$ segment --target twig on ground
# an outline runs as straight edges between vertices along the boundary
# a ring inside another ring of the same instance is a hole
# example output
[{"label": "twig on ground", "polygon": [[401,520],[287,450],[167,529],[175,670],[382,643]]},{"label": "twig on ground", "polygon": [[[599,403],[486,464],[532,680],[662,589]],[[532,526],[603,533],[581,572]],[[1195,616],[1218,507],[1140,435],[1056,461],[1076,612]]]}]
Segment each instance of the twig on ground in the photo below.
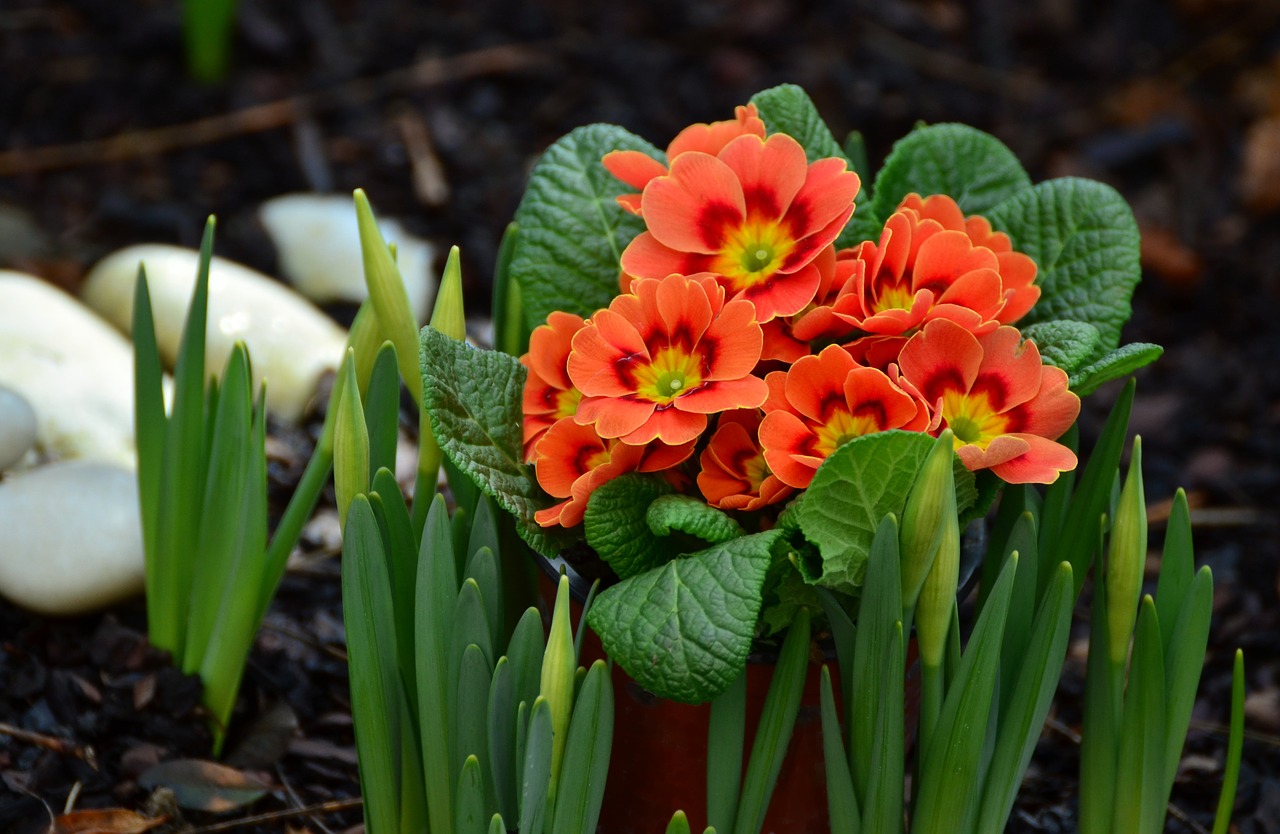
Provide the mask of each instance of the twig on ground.
[{"label": "twig on ground", "polygon": [[[277,776],[289,797],[290,801],[298,807],[303,807],[301,800],[297,793],[289,782],[284,773],[284,769],[277,763],[275,770]],[[309,820],[317,826],[324,834],[333,834],[335,833],[319,819],[314,816]]]},{"label": "twig on ground", "polygon": [[26,743],[46,749],[61,755],[74,757],[83,761],[91,767],[94,771],[98,770],[96,755],[92,748],[86,745],[80,745],[72,741],[29,731],[4,723],[0,723],[0,735],[5,735]]},{"label": "twig on ground", "polygon": [[527,70],[549,62],[549,54],[529,45],[501,45],[444,57],[430,57],[412,65],[370,78],[357,78],[332,87],[301,94],[179,124],[132,131],[101,139],[0,152],[0,177],[149,156],[287,126],[305,115],[325,109],[364,102],[388,94],[482,76]]},{"label": "twig on ground", "polygon": [[217,832],[228,831],[256,824],[273,822],[305,816],[336,813],[361,807],[363,803],[361,796],[347,799],[334,800],[301,807],[265,813],[187,829],[185,834],[213,834]]}]

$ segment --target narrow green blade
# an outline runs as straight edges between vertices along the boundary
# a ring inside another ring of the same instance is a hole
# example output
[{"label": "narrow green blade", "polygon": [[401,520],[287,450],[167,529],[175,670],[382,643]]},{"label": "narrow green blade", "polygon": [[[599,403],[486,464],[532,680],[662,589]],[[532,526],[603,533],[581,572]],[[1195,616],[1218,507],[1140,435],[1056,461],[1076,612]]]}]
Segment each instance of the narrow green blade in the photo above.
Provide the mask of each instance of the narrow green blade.
[{"label": "narrow green blade", "polygon": [[808,666],[811,632],[809,611],[802,607],[796,614],[782,647],[769,691],[766,697],[746,773],[734,830],[735,834],[759,834],[792,733],[798,712]]},{"label": "narrow green blade", "polygon": [[708,824],[720,830],[733,832],[735,824],[743,772],[743,761],[745,742],[746,705],[746,669],[721,695],[711,702],[707,748],[707,814]]},{"label": "narrow green blade", "polygon": [[382,541],[372,509],[364,497],[360,496],[353,501],[344,537],[342,583],[344,616],[350,660],[350,679],[353,715],[366,825],[369,834],[393,834],[398,831],[398,798],[400,779],[397,771],[399,734],[390,690],[397,685],[393,675],[397,662],[394,644],[394,626],[384,601],[390,593]]},{"label": "narrow green blade", "polygon": [[1170,631],[1171,639],[1165,639],[1164,657],[1165,689],[1167,699],[1164,761],[1165,769],[1163,796],[1166,804],[1171,793],[1187,733],[1204,664],[1213,606],[1213,584],[1211,570],[1205,565],[1194,577],[1183,598],[1183,604],[1175,619],[1169,623],[1159,619],[1157,602],[1157,621],[1161,623],[1161,632]]},{"label": "narrow green blade", "polygon": [[1163,790],[1166,719],[1165,679],[1160,628],[1153,600],[1148,596],[1143,600],[1139,615],[1120,731],[1116,778],[1116,800],[1114,808],[1112,831],[1136,834],[1160,834],[1164,829],[1166,803]]},{"label": "narrow green blade", "polygon": [[[455,759],[461,759],[464,766],[468,757],[487,759],[489,754],[488,731],[488,705],[487,698],[492,682],[492,672],[489,659],[477,645],[471,644],[464,651],[456,677],[456,716],[455,720],[457,743],[454,749]],[[492,778],[485,775],[483,779],[484,795],[489,796],[493,795]],[[484,807],[491,807],[493,803],[485,802]],[[482,768],[482,775],[491,768]]]},{"label": "narrow green blade", "polygon": [[1245,681],[1243,655],[1242,651],[1237,650],[1234,661],[1233,670],[1232,705],[1228,749],[1224,766],[1223,785],[1216,812],[1213,834],[1227,834],[1234,806],[1240,772],[1243,748],[1244,732]]},{"label": "narrow green blade", "polygon": [[399,421],[400,381],[394,345],[386,341],[377,354],[363,400],[364,417],[368,432],[369,454],[369,477],[371,480],[380,468],[395,471]]},{"label": "narrow green blade", "polygon": [[458,780],[455,806],[456,812],[456,823],[453,830],[454,834],[485,834],[486,828],[485,794],[482,768],[476,756],[472,755],[466,758]]},{"label": "narrow green blade", "polygon": [[568,734],[555,803],[553,830],[556,834],[595,834],[603,802],[612,744],[614,717],[614,700],[610,669],[604,661],[598,659],[591,666],[576,697]]},{"label": "narrow green blade", "polygon": [[873,735],[868,741],[870,748],[869,762],[872,768],[867,785],[861,827],[863,831],[879,834],[900,834],[903,824],[903,790],[905,771],[904,730],[904,695],[905,663],[902,623],[895,621],[887,639],[882,646],[883,693],[878,703]]},{"label": "narrow green blade", "polygon": [[160,517],[166,514],[169,501],[160,492],[167,421],[163,397],[163,369],[157,344],[148,284],[144,267],[140,265],[135,290],[132,335],[134,350],[134,396],[135,444],[137,449],[139,502],[144,545],[148,612],[149,620],[154,621],[158,615],[152,610],[160,598],[156,584],[157,557],[157,527]]},{"label": "narrow green blade", "polygon": [[545,648],[545,638],[541,616],[535,608],[528,608],[518,622],[508,646],[508,657],[511,663],[513,699],[517,704],[524,702],[531,707],[538,696],[541,684],[541,670]]},{"label": "narrow green blade", "polygon": [[1095,578],[1093,585],[1089,648],[1086,669],[1086,680],[1080,762],[1079,834],[1111,834],[1112,807],[1115,801],[1116,753],[1120,716],[1116,713],[1117,691],[1110,671],[1105,583]]},{"label": "narrow green blade", "polygon": [[502,619],[503,613],[502,584],[495,551],[486,545],[472,552],[464,567],[463,576],[472,580],[476,583],[484,603],[486,618],[489,628],[488,643],[491,650],[500,645],[504,626]]},{"label": "narrow green blade", "polygon": [[[1183,601],[1195,577],[1194,554],[1190,513],[1185,491],[1179,488],[1176,493],[1167,523],[1165,539],[1155,598],[1158,616],[1161,623],[1168,625],[1175,623],[1183,606]],[[1168,658],[1172,644],[1173,630],[1166,628],[1164,652]]]},{"label": "narrow green blade", "polygon": [[453,696],[448,692],[453,676],[449,663],[454,611],[459,593],[447,511],[443,497],[438,495],[432,502],[423,530],[418,564],[415,627],[416,634],[418,710],[429,823],[432,832],[449,831],[454,822],[453,804],[455,799],[453,784],[455,778],[450,743],[451,716],[448,706]]},{"label": "narrow green blade", "polygon": [[852,710],[848,717],[849,725],[851,766],[857,799],[862,807],[868,806],[868,785],[875,768],[872,762],[872,749],[881,710],[880,702],[885,696],[884,663],[885,649],[900,621],[901,613],[900,575],[897,526],[894,517],[888,516],[881,523],[874,538],[868,560],[856,631],[852,679]]},{"label": "narrow green blade", "polygon": [[1014,698],[1024,660],[1032,639],[1034,619],[1038,610],[1043,610],[1049,603],[1047,598],[1037,603],[1039,560],[1036,526],[1032,514],[1026,511],[1012,529],[1006,548],[1005,560],[1013,551],[1019,554],[1017,574],[1007,617],[1002,649],[999,704],[1001,709]]},{"label": "narrow green blade", "polygon": [[829,669],[825,664],[822,668],[820,702],[829,815],[831,830],[848,834],[861,834],[861,820],[843,741],[843,736],[836,707]]},{"label": "narrow green blade", "polygon": [[488,718],[487,731],[489,768],[493,780],[495,801],[500,814],[506,819],[517,820],[517,774],[516,735],[517,705],[513,696],[511,663],[505,655],[497,661],[493,671],[488,698]]},{"label": "narrow green blade", "polygon": [[407,688],[407,695],[416,715],[418,703],[416,674],[415,593],[419,551],[417,541],[412,530],[407,506],[391,471],[381,468],[374,476],[370,500],[388,542],[387,553],[388,570],[391,581],[391,604],[396,627],[401,673]]},{"label": "narrow green blade", "polygon": [[552,723],[549,703],[540,697],[534,704],[530,712],[527,740],[524,748],[520,800],[519,831],[523,834],[542,834],[547,808],[551,776],[552,748]]},{"label": "narrow green blade", "polygon": [[691,829],[687,817],[683,811],[676,811],[673,816],[666,830],[666,834],[691,834]]}]

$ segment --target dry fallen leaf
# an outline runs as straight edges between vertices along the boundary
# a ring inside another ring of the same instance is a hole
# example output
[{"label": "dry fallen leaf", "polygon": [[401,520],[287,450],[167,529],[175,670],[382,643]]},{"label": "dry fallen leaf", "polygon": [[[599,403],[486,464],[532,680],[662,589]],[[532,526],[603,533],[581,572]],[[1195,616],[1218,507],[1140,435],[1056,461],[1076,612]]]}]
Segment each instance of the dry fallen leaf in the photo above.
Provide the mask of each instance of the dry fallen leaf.
[{"label": "dry fallen leaf", "polygon": [[1198,283],[1203,271],[1203,263],[1195,251],[1191,249],[1175,235],[1163,227],[1147,226],[1142,229],[1141,244],[1141,265],[1150,270],[1167,283],[1174,286],[1190,287]]},{"label": "dry fallen leaf", "polygon": [[1246,134],[1244,152],[1241,187],[1242,198],[1245,206],[1252,211],[1261,214],[1280,208],[1280,116],[1256,120]]},{"label": "dry fallen leaf", "polygon": [[138,783],[147,790],[163,787],[173,790],[178,806],[186,809],[213,812],[223,812],[250,805],[269,791],[269,786],[256,777],[227,766],[204,760],[182,759],[163,762],[149,769],[139,777]]},{"label": "dry fallen leaf", "polygon": [[141,816],[135,812],[123,809],[96,809],[78,811],[61,815],[54,820],[52,834],[141,834],[167,821],[167,816],[151,818]]}]

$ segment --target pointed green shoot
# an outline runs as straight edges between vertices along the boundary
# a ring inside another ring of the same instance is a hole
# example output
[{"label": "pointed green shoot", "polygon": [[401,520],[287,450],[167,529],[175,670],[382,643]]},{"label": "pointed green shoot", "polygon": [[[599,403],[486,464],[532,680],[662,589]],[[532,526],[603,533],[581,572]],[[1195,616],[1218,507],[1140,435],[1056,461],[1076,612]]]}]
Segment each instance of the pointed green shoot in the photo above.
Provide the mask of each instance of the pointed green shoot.
[{"label": "pointed green shoot", "polygon": [[811,634],[809,610],[802,607],[796,614],[782,646],[769,690],[765,700],[747,768],[734,830],[735,834],[759,834],[789,744],[799,708],[808,666]]},{"label": "pointed green shoot", "polygon": [[555,800],[553,830],[557,834],[592,834],[596,832],[602,806],[612,744],[614,720],[614,697],[609,666],[602,660],[596,660],[587,673],[576,698],[566,743],[558,793]]},{"label": "pointed green shoot", "polygon": [[1166,718],[1165,675],[1160,628],[1153,600],[1149,595],[1142,600],[1121,723],[1116,773],[1117,779],[1112,831],[1139,834],[1160,834],[1164,829],[1166,802],[1163,792]]},{"label": "pointed green shoot", "polygon": [[574,698],[574,678],[577,666],[570,620],[570,596],[568,576],[562,573],[558,585],[553,615],[541,672],[539,698],[547,703],[552,723],[552,761],[550,783],[550,802],[554,809],[559,776]]},{"label": "pointed green shoot", "polygon": [[423,531],[418,562],[415,627],[416,634],[418,710],[429,825],[431,831],[449,831],[454,822],[453,806],[455,795],[453,784],[456,776],[450,746],[452,718],[447,708],[453,697],[448,690],[453,677],[448,664],[458,586],[448,515],[443,496],[437,495],[432,501]]},{"label": "pointed green shoot", "polygon": [[160,516],[165,514],[168,501],[162,498],[160,490],[167,420],[163,395],[163,369],[158,348],[148,285],[144,267],[140,263],[135,289],[132,336],[134,351],[134,395],[135,441],[137,451],[139,502],[144,545],[147,597],[149,620],[157,616],[150,612],[158,599],[155,575],[158,557],[156,531]]},{"label": "pointed green shoot", "polygon": [[1223,786],[1216,811],[1213,834],[1227,834],[1235,801],[1241,766],[1244,735],[1244,724],[1245,684],[1243,652],[1238,649],[1235,655],[1233,670],[1232,705],[1228,746],[1224,768]]},{"label": "pointed green shoot", "polygon": [[[1195,577],[1194,554],[1189,506],[1184,489],[1177,489],[1166,527],[1165,539],[1157,583],[1156,602],[1158,616],[1161,623],[1171,624],[1176,622],[1185,597]],[[1171,649],[1172,629],[1163,629],[1164,633],[1166,657]]]},{"label": "pointed green shoot", "polygon": [[455,803],[456,823],[452,834],[485,834],[486,828],[485,795],[483,773],[479,760],[474,754],[466,758],[459,776]]},{"label": "pointed green shoot", "polygon": [[711,702],[707,746],[707,814],[708,824],[720,830],[733,832],[735,824],[741,786],[745,738],[746,706],[746,671],[745,667],[736,680],[719,696]]},{"label": "pointed green shoot", "polygon": [[1106,570],[1108,606],[1109,659],[1114,667],[1127,661],[1130,640],[1137,614],[1145,565],[1148,540],[1146,510],[1141,464],[1141,437],[1133,440],[1131,463],[1118,503],[1111,531]]},{"label": "pointed green shoot", "polygon": [[523,834],[542,834],[548,809],[552,764],[553,731],[550,705],[540,696],[533,704],[528,721],[527,741],[524,746],[519,816],[519,831]]},{"label": "pointed green shoot", "polygon": [[[858,614],[851,680],[851,710],[847,717],[851,766],[858,801],[864,809],[869,804],[868,785],[876,768],[872,761],[873,743],[880,718],[880,702],[885,696],[885,649],[901,621],[901,592],[897,525],[893,515],[888,515],[881,522],[873,541],[867,564],[860,610]],[[902,709],[900,699],[896,709]]]},{"label": "pointed green shoot", "polygon": [[459,246],[451,246],[440,281],[430,320],[431,326],[453,339],[463,341],[466,337],[466,326]]},{"label": "pointed green shoot", "polygon": [[1172,791],[1195,702],[1196,693],[1203,669],[1213,607],[1213,583],[1210,568],[1205,565],[1194,577],[1183,598],[1183,605],[1171,624],[1159,619],[1159,607],[1157,602],[1157,621],[1161,623],[1161,632],[1170,631],[1171,639],[1165,639],[1164,657],[1165,689],[1167,699],[1164,760],[1165,770],[1163,796],[1166,803]]},{"label": "pointed green shoot", "polygon": [[883,673],[883,690],[877,706],[876,721],[868,744],[870,751],[868,759],[871,770],[867,784],[861,826],[863,831],[879,834],[901,834],[903,821],[903,789],[905,772],[904,729],[904,696],[905,662],[904,635],[901,621],[895,621],[881,648],[881,669]]},{"label": "pointed green shoot", "polygon": [[953,468],[954,444],[952,430],[946,429],[938,437],[920,469],[903,512],[900,547],[902,564],[902,617],[904,624],[911,621],[910,613],[914,608],[932,566],[947,525],[957,525],[956,503]]},{"label": "pointed green shoot", "polygon": [[1090,637],[1087,664],[1080,762],[1079,834],[1111,834],[1112,809],[1115,801],[1116,757],[1120,717],[1117,711],[1119,680],[1113,680],[1107,633],[1106,585],[1095,578],[1091,603]]},{"label": "pointed green shoot", "polygon": [[370,472],[370,448],[369,437],[355,373],[354,352],[349,348],[341,371],[341,377],[334,449],[334,478],[339,516],[345,520],[351,502],[355,496],[369,492]]},{"label": "pointed green shoot", "polygon": [[357,381],[356,391],[363,391],[364,422],[367,428],[369,451],[369,475],[370,479],[380,469],[385,468],[395,472],[399,422],[400,382],[394,346],[389,342],[384,342],[378,352],[366,387],[362,389],[359,385],[358,358],[354,363],[354,377]]},{"label": "pointed green shoot", "polygon": [[526,351],[527,345],[527,335],[523,311],[520,286],[510,274],[510,264],[518,231],[517,225],[514,221],[508,224],[500,243],[492,286],[493,292],[491,317],[494,325],[494,348],[517,357]]},{"label": "pointed green shoot", "polygon": [[843,736],[836,707],[829,668],[824,664],[822,668],[820,702],[829,815],[831,830],[851,834],[861,834],[861,820],[843,741]]}]

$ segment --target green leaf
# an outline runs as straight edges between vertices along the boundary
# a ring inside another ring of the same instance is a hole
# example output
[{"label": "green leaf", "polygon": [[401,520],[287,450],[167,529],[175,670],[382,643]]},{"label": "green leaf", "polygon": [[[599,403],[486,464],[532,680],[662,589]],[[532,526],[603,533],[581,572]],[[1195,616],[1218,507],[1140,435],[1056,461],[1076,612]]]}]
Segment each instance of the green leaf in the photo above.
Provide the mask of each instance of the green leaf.
[{"label": "green leaf", "polygon": [[594,834],[602,807],[612,743],[614,719],[614,698],[609,666],[602,660],[596,660],[588,671],[575,700],[555,803],[553,831],[557,834]]},{"label": "green leaf", "polygon": [[890,431],[854,438],[837,449],[818,469],[801,505],[800,526],[806,538],[818,546],[822,557],[822,574],[816,584],[847,593],[854,593],[861,584],[867,555],[880,520],[890,513],[900,516],[919,469],[933,445],[933,438],[921,432]]},{"label": "green leaf", "polygon": [[[461,760],[464,768],[468,757],[488,757],[488,706],[487,697],[492,683],[490,662],[480,647],[473,643],[466,647],[453,677],[456,682],[456,690],[454,719],[457,741],[454,751],[455,760]],[[491,779],[482,779],[482,795],[493,792]],[[486,792],[484,782],[490,783]]]},{"label": "green leaf", "polygon": [[416,585],[415,645],[420,734],[430,831],[448,831],[454,820],[453,810],[455,769],[450,749],[451,718],[449,705],[454,696],[448,692],[452,675],[449,664],[449,652],[452,639],[453,620],[458,594],[458,584],[447,510],[443,496],[437,494],[430,503],[423,530]]},{"label": "green leaf", "polygon": [[1171,635],[1164,648],[1164,661],[1166,701],[1166,728],[1163,735],[1166,740],[1164,789],[1161,795],[1167,803],[1178,769],[1204,664],[1213,606],[1213,583],[1210,568],[1206,565],[1195,575],[1178,614],[1169,624],[1161,626],[1162,632],[1167,630]]},{"label": "green leaf", "polygon": [[1121,721],[1116,773],[1117,781],[1112,831],[1139,834],[1158,834],[1164,830],[1166,800],[1162,789],[1165,778],[1166,719],[1165,676],[1160,629],[1153,600],[1148,596],[1143,600],[1133,645],[1133,654]]},{"label": "green leaf", "polygon": [[1223,784],[1216,811],[1213,834],[1228,834],[1238,786],[1243,748],[1244,732],[1245,679],[1243,655],[1241,650],[1237,649],[1234,659],[1233,668],[1230,727],[1228,746],[1224,764]]},{"label": "green leaf", "polygon": [[158,588],[156,577],[158,553],[156,535],[157,525],[169,502],[163,499],[160,492],[167,420],[163,394],[163,369],[156,338],[148,284],[144,267],[140,264],[135,289],[132,335],[134,351],[134,433],[137,451],[139,502],[144,545],[147,597],[149,616],[154,608]]},{"label": "green leaf", "polygon": [[[995,745],[984,781],[976,831],[1001,831],[1005,828],[1019,788],[1038,741],[1060,677],[1070,634],[1073,584],[1069,565],[1061,563],[1033,624],[1027,623],[1026,651],[1020,655],[1021,665],[1001,672],[1001,677],[1012,676],[1014,683],[1006,688],[1010,696],[1000,701],[1000,726],[995,738]],[[1035,564],[1029,555],[1019,558],[1018,574]],[[1019,575],[1015,581],[1013,596],[1015,604],[1019,601]],[[1015,630],[1007,623],[1005,641],[1006,647]],[[1034,594],[1034,579],[1030,590]]]},{"label": "green leaf", "polygon": [[808,583],[797,567],[802,558],[789,547],[787,551],[775,559],[766,578],[761,621],[763,629],[759,637],[768,637],[783,631],[793,620],[799,607],[815,609],[822,607],[818,588]]},{"label": "green leaf", "polygon": [[675,554],[669,541],[664,542],[648,523],[647,511],[652,502],[672,492],[672,488],[660,475],[633,473],[615,478],[602,485],[592,494],[584,515],[584,529],[587,542],[622,580],[668,562]]},{"label": "green leaf", "polygon": [[[1179,487],[1175,494],[1167,523],[1155,598],[1159,620],[1163,623],[1175,623],[1186,595],[1196,575],[1194,564],[1194,551],[1189,507],[1185,491]],[[1167,659],[1171,646],[1172,629],[1163,630],[1165,654]]]},{"label": "green leaf", "polygon": [[523,461],[522,414],[522,393],[527,371],[516,358],[496,351],[476,350],[428,326],[421,331],[423,399],[442,448],[462,472],[470,476],[482,490],[515,517],[527,542],[544,555],[555,555],[565,539],[564,534],[541,529],[534,518],[535,512],[552,504],[534,480],[531,468]]},{"label": "green leaf", "polygon": [[710,506],[702,498],[680,495],[666,495],[655,499],[648,507],[646,518],[649,528],[659,536],[668,536],[677,531],[692,535],[710,544],[717,544],[746,534],[741,525],[726,513]]},{"label": "green leaf", "polygon": [[666,834],[691,834],[691,829],[687,817],[683,811],[676,811],[673,816],[666,830]]},{"label": "green leaf", "polygon": [[606,654],[616,659],[641,686],[658,696],[686,703],[697,703],[713,699],[729,686],[744,667],[761,605],[761,591],[773,547],[782,533],[771,531],[729,541],[624,580],[601,594],[587,617],[591,627],[600,637]]},{"label": "green leaf", "polygon": [[951,195],[966,214],[985,214],[1002,202],[1031,187],[1031,181],[1014,154],[995,137],[962,124],[941,124],[917,128],[895,144],[875,180],[872,210],[877,217],[887,219],[910,192],[926,197],[935,194]]},{"label": "green leaf", "polygon": [[832,831],[838,831],[847,834],[860,834],[861,820],[843,741],[842,730],[836,708],[829,669],[825,664],[822,668],[820,702],[829,816]]},{"label": "green leaf", "polygon": [[334,480],[339,517],[345,519],[349,505],[355,495],[368,493],[370,481],[370,440],[355,374],[354,352],[348,348],[342,367],[337,388],[338,397],[336,405],[338,412],[336,424],[334,450]]},{"label": "green leaf", "polygon": [[541,834],[547,809],[552,765],[552,723],[549,704],[542,698],[538,698],[533,704],[528,722],[527,740],[524,746],[524,759],[521,765],[520,821],[519,830],[523,834]]},{"label": "green leaf", "polygon": [[809,662],[811,629],[809,611],[801,608],[783,643],[761,714],[744,781],[734,832],[738,834],[759,834],[792,734],[798,714]]},{"label": "green leaf", "polygon": [[531,708],[538,695],[541,683],[541,670],[545,649],[545,638],[541,616],[536,608],[528,608],[519,620],[508,645],[507,656],[511,662],[513,699],[516,704],[524,702]]},{"label": "green leaf", "polygon": [[519,356],[527,350],[529,331],[525,324],[520,287],[511,276],[510,267],[519,230],[518,225],[513,221],[505,228],[499,247],[492,284],[492,299],[491,316],[494,326],[493,344],[495,348],[514,356]]},{"label": "green leaf", "polygon": [[382,602],[391,594],[382,541],[372,509],[364,496],[357,496],[353,501],[345,529],[342,579],[343,609],[350,656],[352,706],[366,823],[371,834],[392,834],[398,827],[399,790],[398,751],[400,729],[392,696],[399,685],[393,623],[390,610]]},{"label": "green leaf", "polygon": [[488,718],[487,733],[489,770],[493,779],[496,804],[500,814],[507,819],[517,819],[517,800],[516,785],[517,769],[515,736],[516,730],[517,705],[513,694],[511,665],[507,657],[500,657],[494,668],[488,698]]},{"label": "green leaf", "polygon": [[[1119,703],[1121,682],[1111,674],[1108,650],[1105,582],[1094,580],[1091,604],[1090,640],[1086,668],[1084,712],[1081,736],[1080,769],[1079,834],[1111,834],[1112,812],[1116,797],[1116,754],[1120,724]],[[1129,802],[1131,797],[1123,797],[1122,802]]]},{"label": "green leaf", "polygon": [[[809,163],[825,158],[841,158],[853,170],[854,166],[821,117],[809,96],[801,87],[793,84],[784,84],[757,93],[751,100],[756,106],[769,134],[784,133],[797,140],[804,149]],[[837,249],[851,246],[862,240],[877,237],[884,221],[874,213],[866,186],[871,183],[860,175],[863,186],[856,198],[857,208],[853,217],[836,242]]]},{"label": "green leaf", "polygon": [[956,830],[956,821],[968,817],[977,806],[977,790],[981,776],[981,764],[998,672],[1006,617],[1019,559],[1012,557],[1006,564],[978,618],[959,668],[950,687],[932,740],[923,752],[920,782],[911,829],[914,834],[948,834]]},{"label": "green leaf", "polygon": [[1060,368],[1070,374],[1075,372],[1096,355],[1101,337],[1096,327],[1089,323],[1066,320],[1055,320],[1030,324],[1021,330],[1025,340],[1034,342],[1044,363]]},{"label": "green leaf", "polygon": [[369,475],[370,479],[380,469],[385,468],[395,472],[395,456],[398,439],[400,388],[400,380],[394,345],[385,341],[376,357],[364,398],[364,421],[368,431],[369,459]]},{"label": "green leaf", "polygon": [[711,702],[707,744],[707,814],[708,824],[724,831],[733,831],[740,795],[744,751],[747,692],[746,670],[745,669],[725,691]]},{"label": "green leaf", "polygon": [[485,606],[485,614],[489,629],[490,658],[495,654],[504,633],[501,580],[494,552],[487,544],[472,552],[465,565],[462,575],[476,582]]},{"label": "green leaf", "polygon": [[1085,322],[1097,327],[1101,339],[1094,359],[1118,347],[1121,328],[1131,316],[1130,299],[1140,277],[1138,228],[1130,208],[1122,196],[1106,184],[1078,178],[1064,178],[1044,182],[1010,197],[989,214],[994,226],[1010,234],[1015,249],[1031,256],[1039,267],[1036,283],[1042,290],[1041,298],[1020,325],[1066,319]]},{"label": "green leaf", "polygon": [[1081,396],[1086,396],[1107,382],[1121,378],[1156,361],[1164,352],[1163,346],[1147,343],[1131,343],[1122,346],[1070,375],[1070,388]]},{"label": "green leaf", "polygon": [[519,285],[529,328],[544,322],[552,311],[562,310],[586,317],[608,304],[619,291],[620,256],[629,241],[644,229],[644,221],[617,205],[616,197],[634,190],[609,174],[600,161],[606,153],[616,150],[636,150],[662,161],[663,155],[649,143],[615,125],[595,124],[578,128],[549,147],[534,169],[514,219],[519,229],[511,257],[509,276]]},{"label": "green leaf", "polygon": [[384,535],[387,551],[388,570],[391,583],[391,605],[395,619],[401,671],[410,701],[416,713],[418,703],[415,667],[416,663],[414,623],[416,602],[415,597],[419,550],[411,525],[409,512],[394,476],[389,469],[380,469],[374,476],[373,491],[369,499]]},{"label": "green leaf", "polygon": [[864,796],[862,830],[879,834],[898,834],[902,831],[903,811],[904,756],[904,689],[905,669],[903,624],[896,620],[889,630],[880,655],[883,684],[878,695],[868,753],[871,769]]},{"label": "green leaf", "polygon": [[460,771],[455,802],[456,816],[454,834],[484,834],[487,827],[485,823],[485,794],[482,768],[477,757],[473,755],[467,758]]}]

